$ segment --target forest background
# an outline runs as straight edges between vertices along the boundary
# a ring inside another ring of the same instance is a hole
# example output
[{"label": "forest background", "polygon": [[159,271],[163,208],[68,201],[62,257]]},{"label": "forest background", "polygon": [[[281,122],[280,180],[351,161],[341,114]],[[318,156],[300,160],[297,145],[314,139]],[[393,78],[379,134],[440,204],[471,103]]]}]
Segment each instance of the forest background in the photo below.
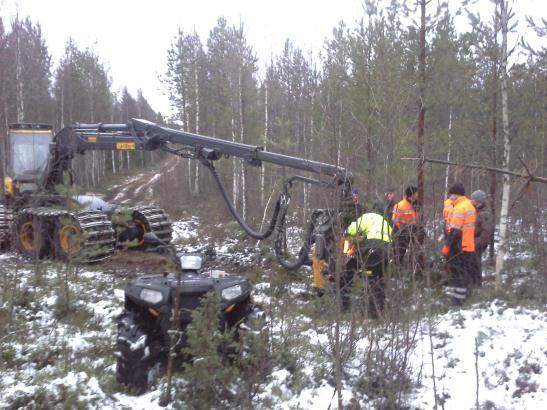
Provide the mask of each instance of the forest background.
[{"label": "forest background", "polygon": [[[74,122],[124,122],[135,116],[194,132],[261,146],[269,150],[341,165],[352,171],[364,199],[369,203],[381,198],[386,187],[394,186],[400,194],[406,185],[417,183],[417,163],[400,159],[421,156],[511,169],[524,172],[523,163],[536,175],[545,175],[547,153],[545,116],[547,101],[546,60],[545,47],[530,47],[522,34],[525,27],[544,39],[546,30],[531,19],[522,22],[510,17],[508,29],[516,35],[518,59],[511,57],[506,78],[502,73],[502,39],[499,15],[483,20],[470,12],[468,31],[456,30],[454,18],[445,3],[427,3],[425,17],[425,61],[421,71],[420,11],[395,1],[386,6],[365,0],[361,17],[334,27],[317,58],[288,39],[281,53],[262,63],[248,40],[244,21],[235,25],[220,17],[206,39],[195,32],[178,31],[171,44],[163,45],[169,51],[164,73],[165,92],[169,95],[172,111],[168,117],[154,111],[140,90],[135,98],[126,88],[116,92],[106,63],[93,48],[83,49],[69,37],[61,61],[53,62],[39,23],[29,17],[0,23],[0,133],[3,137],[10,122],[46,122],[58,129]],[[501,196],[501,175],[482,170],[426,164],[424,210],[428,219],[438,219],[448,184],[461,180],[469,192],[480,188],[489,193],[494,214],[498,215]],[[237,208],[248,218],[259,220],[271,194],[285,171],[268,166],[260,173],[237,161],[225,161],[221,170]],[[158,153],[108,153],[92,153],[77,160],[79,181],[84,189],[99,191],[112,174],[131,172],[158,163]],[[170,192],[169,203],[190,206],[204,202],[213,192],[211,181],[198,164],[189,161],[178,176],[176,189]],[[543,217],[546,192],[543,184],[532,184],[520,193],[523,182],[513,178],[511,214],[533,228]],[[503,162],[501,79],[507,78],[508,134],[512,147],[509,164]],[[294,200],[301,206],[299,216],[306,218],[307,209],[321,201],[318,194],[304,189]],[[422,141],[418,138],[420,110],[426,115]],[[173,205],[169,211],[176,214],[180,209]],[[523,195],[527,201],[513,201]]]}]

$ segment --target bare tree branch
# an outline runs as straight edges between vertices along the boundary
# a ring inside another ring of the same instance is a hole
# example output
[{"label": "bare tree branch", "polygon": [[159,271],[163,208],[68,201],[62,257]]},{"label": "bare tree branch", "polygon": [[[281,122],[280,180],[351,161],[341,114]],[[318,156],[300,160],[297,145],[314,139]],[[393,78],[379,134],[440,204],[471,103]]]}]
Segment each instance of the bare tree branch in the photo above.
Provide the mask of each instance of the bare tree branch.
[{"label": "bare tree branch", "polygon": [[481,165],[475,164],[460,163],[442,160],[427,158],[419,159],[421,158],[411,158],[405,157],[400,160],[408,160],[421,161],[439,164],[448,165],[452,165],[464,167],[468,168],[479,169],[500,173],[527,179],[531,182],[536,182],[547,183],[547,177],[533,175],[527,167],[525,167],[528,173],[527,174],[513,171],[505,169]]}]

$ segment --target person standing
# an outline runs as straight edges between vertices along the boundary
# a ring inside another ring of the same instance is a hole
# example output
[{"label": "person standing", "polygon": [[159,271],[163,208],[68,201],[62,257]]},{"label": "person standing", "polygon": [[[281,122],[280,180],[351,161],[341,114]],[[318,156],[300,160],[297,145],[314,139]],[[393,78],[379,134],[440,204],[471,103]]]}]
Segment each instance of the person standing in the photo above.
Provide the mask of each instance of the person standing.
[{"label": "person standing", "polygon": [[349,225],[346,231],[346,235],[352,238],[354,248],[352,257],[346,266],[346,270],[343,276],[343,287],[347,306],[352,281],[356,271],[362,267],[365,271],[366,289],[368,298],[369,314],[373,317],[378,317],[379,313],[383,311],[385,298],[383,277],[389,261],[388,248],[391,241],[391,226],[383,216],[384,208],[382,202],[376,202],[373,207],[372,211],[365,213]]},{"label": "person standing", "polygon": [[448,233],[446,237],[446,246],[442,248],[444,256],[447,257],[447,263],[451,274],[449,292],[453,305],[462,305],[469,294],[472,283],[472,278],[475,262],[475,234],[476,212],[472,202],[465,195],[465,191],[464,186],[460,183],[456,183],[449,189],[449,196],[453,203],[453,210],[448,214],[447,227]]},{"label": "person standing", "polygon": [[487,197],[485,192],[481,190],[476,190],[471,194],[470,198],[476,210],[476,223],[474,236],[475,240],[475,266],[473,278],[473,286],[478,288],[482,286],[482,255],[487,248],[494,233],[494,226],[490,210],[486,207],[486,201]]},{"label": "person standing", "polygon": [[404,198],[394,206],[392,215],[395,259],[399,264],[401,264],[411,242],[417,243],[418,229],[418,217],[416,209],[418,197],[418,190],[416,186],[411,185],[405,189]]}]

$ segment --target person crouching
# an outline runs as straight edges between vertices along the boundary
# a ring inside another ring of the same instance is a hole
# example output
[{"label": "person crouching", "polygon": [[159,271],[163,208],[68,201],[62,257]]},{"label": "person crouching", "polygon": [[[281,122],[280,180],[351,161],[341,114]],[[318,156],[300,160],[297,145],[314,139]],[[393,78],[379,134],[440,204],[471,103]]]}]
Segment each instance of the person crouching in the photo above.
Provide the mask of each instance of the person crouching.
[{"label": "person crouching", "polygon": [[343,289],[347,289],[343,297],[347,308],[348,301],[348,290],[355,274],[360,268],[364,268],[369,311],[370,317],[378,317],[379,313],[383,311],[385,298],[383,277],[388,264],[388,248],[391,242],[391,224],[383,217],[384,209],[383,203],[375,203],[371,212],[365,213],[350,224],[345,234],[353,240],[356,250],[355,254],[346,265],[346,270],[343,276]]}]

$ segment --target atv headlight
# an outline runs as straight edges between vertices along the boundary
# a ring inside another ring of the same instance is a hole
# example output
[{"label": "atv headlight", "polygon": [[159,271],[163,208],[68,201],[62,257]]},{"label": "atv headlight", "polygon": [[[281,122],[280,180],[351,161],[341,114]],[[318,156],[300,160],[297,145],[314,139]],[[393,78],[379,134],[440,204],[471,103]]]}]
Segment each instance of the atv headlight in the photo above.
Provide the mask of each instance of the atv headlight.
[{"label": "atv headlight", "polygon": [[202,257],[197,255],[184,255],[180,257],[180,261],[181,267],[184,270],[197,270],[201,269],[202,265]]},{"label": "atv headlight", "polygon": [[222,290],[221,294],[222,298],[226,300],[230,300],[234,299],[238,297],[242,294],[242,290],[241,285],[236,285],[229,287]]},{"label": "atv headlight", "polygon": [[148,289],[145,288],[141,290],[140,294],[140,298],[144,301],[154,304],[161,302],[163,297],[161,292],[156,290]]}]

